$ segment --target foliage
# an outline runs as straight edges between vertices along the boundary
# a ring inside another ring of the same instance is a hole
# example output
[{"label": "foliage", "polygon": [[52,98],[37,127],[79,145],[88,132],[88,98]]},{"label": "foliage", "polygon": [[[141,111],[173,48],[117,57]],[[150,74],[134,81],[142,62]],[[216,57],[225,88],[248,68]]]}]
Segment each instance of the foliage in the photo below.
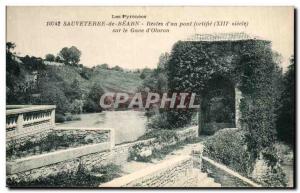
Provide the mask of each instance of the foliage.
[{"label": "foliage", "polygon": [[294,142],[294,138],[295,132],[294,134],[295,126],[295,104],[296,106],[295,99],[295,63],[293,58],[291,58],[290,62],[291,62],[290,66],[289,66],[287,71],[284,75],[283,80],[283,90],[280,97],[280,102],[281,106],[279,108],[277,112],[278,118],[276,124],[279,139],[287,143],[291,146],[293,147]]},{"label": "foliage", "polygon": [[[152,158],[152,148],[149,146],[145,146],[142,144],[136,144],[130,149],[129,154],[128,160],[130,161],[131,160],[143,162],[150,162]],[[150,152],[146,154],[144,152]]]},{"label": "foliage", "polygon": [[109,65],[105,63],[106,64],[97,65],[97,67],[104,69],[109,69]]},{"label": "foliage", "polygon": [[55,56],[52,54],[47,54],[45,57],[46,62],[47,61],[54,62],[55,60]]},{"label": "foliage", "polygon": [[285,174],[282,168],[278,165],[271,167],[271,169],[262,177],[263,181],[261,182],[264,186],[271,187],[286,187],[287,183],[286,175]]},{"label": "foliage", "polygon": [[70,112],[73,114],[81,114],[83,110],[83,101],[81,100],[75,99],[70,105]]},{"label": "foliage", "polygon": [[273,146],[271,147],[269,147],[262,150],[260,159],[261,159],[266,163],[266,167],[261,167],[257,168],[260,170],[261,175],[257,180],[262,184],[265,186],[272,187],[285,187],[287,184],[287,179],[282,167],[280,163],[280,157],[278,157],[278,150]]},{"label": "foliage", "polygon": [[39,58],[26,56],[22,58],[17,56],[12,52],[16,45],[12,42],[8,42],[6,51],[6,76],[7,104],[25,104],[31,101],[31,96],[36,90],[36,83],[34,79],[35,76],[34,73],[38,72],[43,72],[46,66],[42,63],[42,59]]},{"label": "foliage", "polygon": [[150,116],[150,119],[147,125],[148,128],[150,129],[154,129],[158,130],[171,128],[171,127],[170,123],[167,120],[167,113],[163,112],[152,116]]},{"label": "foliage", "polygon": [[100,105],[100,99],[103,94],[104,94],[104,90],[103,90],[101,85],[96,83],[95,83],[90,90],[90,92],[88,94],[83,107],[86,112],[101,112],[102,110],[101,106]]},{"label": "foliage", "polygon": [[218,162],[222,163],[240,173],[244,175],[249,176],[252,171],[256,157],[254,150],[248,147],[245,139],[245,135],[244,131],[233,129],[224,129],[215,133],[215,135],[208,138],[204,143],[205,148],[204,149],[204,155],[209,157]]},{"label": "foliage", "polygon": [[[92,140],[87,140],[85,135],[69,135],[65,133],[61,132],[51,132],[44,138],[40,140],[31,141],[31,140],[26,141],[24,144],[18,145],[14,143],[8,147],[7,147],[6,151],[6,155],[7,159],[12,159],[24,157],[32,155],[40,154],[49,152],[53,150],[65,149],[66,148],[73,147],[77,147],[84,144],[91,144],[95,142]],[[99,138],[97,142],[106,140],[104,139],[106,138],[101,139]]]},{"label": "foliage", "polygon": [[144,70],[143,68],[140,74],[140,78],[142,79],[145,79],[147,76],[151,74],[152,70],[148,68],[144,68]]},{"label": "foliage", "polygon": [[71,48],[66,47],[62,48],[63,49],[59,52],[59,56],[64,60],[65,64],[72,65],[77,65],[80,60],[81,54],[81,52],[77,47],[73,46],[69,47]]},{"label": "foliage", "polygon": [[61,84],[60,82],[56,83],[56,82],[47,81],[48,78],[46,76],[45,78],[42,82],[41,80],[40,89],[40,95],[41,93],[40,100],[39,104],[52,104],[56,105],[56,112],[59,113],[63,114],[66,112],[70,112],[70,103],[64,92],[64,87],[66,87],[66,84]]},{"label": "foliage", "polygon": [[151,70],[147,68],[143,69],[143,70],[140,76],[143,80],[143,88],[148,88],[153,92],[160,93],[167,92],[168,90],[168,83],[166,67],[166,63],[167,63],[169,59],[169,54],[167,53],[165,53],[160,56],[157,69]]},{"label": "foliage", "polygon": [[62,123],[66,121],[66,119],[64,115],[64,114],[59,113],[55,113],[55,122],[58,123]]},{"label": "foliage", "polygon": [[112,66],[111,70],[120,71],[125,71],[119,66],[117,65],[113,67]]},{"label": "foliage", "polygon": [[172,141],[177,140],[176,131],[174,130],[166,130],[160,129],[162,130],[151,130],[139,138],[139,140],[143,140],[147,139],[154,138],[158,141],[162,143],[164,143]]},{"label": "foliage", "polygon": [[26,92],[26,88],[27,86],[25,80],[25,74],[27,74],[25,68],[21,65],[19,61],[18,61],[14,58],[15,56],[12,52],[13,48],[14,50],[15,44],[8,41],[6,51],[6,100],[7,104],[19,103],[23,103],[25,99],[23,97]]},{"label": "foliage", "polygon": [[[280,70],[274,59],[274,54],[270,47],[270,43],[266,41],[250,40],[239,42],[179,42],[174,45],[169,61],[167,64],[168,85],[171,92],[189,92],[196,93],[199,98],[203,98],[204,92],[209,86],[208,82],[218,75],[224,77],[230,81],[242,91],[244,99],[241,102],[241,121],[245,130],[248,134],[250,145],[256,149],[257,153],[272,143],[275,138],[275,122],[276,120],[275,111],[279,93],[277,82]],[[173,113],[169,120],[173,125],[182,126],[174,123],[181,122],[193,114],[187,111]]]},{"label": "foliage", "polygon": [[231,82],[227,79],[223,77],[219,76],[215,76],[207,82],[206,89],[202,93],[201,109],[202,123],[203,126],[206,123],[235,123],[235,92],[234,87]]}]

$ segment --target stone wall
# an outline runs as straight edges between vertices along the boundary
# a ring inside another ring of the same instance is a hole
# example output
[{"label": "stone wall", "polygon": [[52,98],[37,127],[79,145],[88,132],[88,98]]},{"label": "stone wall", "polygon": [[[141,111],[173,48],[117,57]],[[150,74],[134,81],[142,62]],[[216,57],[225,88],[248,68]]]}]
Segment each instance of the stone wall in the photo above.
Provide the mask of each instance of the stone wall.
[{"label": "stone wall", "polygon": [[170,159],[158,164],[150,166],[146,168],[133,173],[113,180],[107,183],[100,185],[100,187],[169,187],[176,186],[177,183],[188,176],[188,174],[193,168],[193,162],[191,156],[180,156]]},{"label": "stone wall", "polygon": [[[82,164],[86,169],[91,170],[95,166],[100,166],[106,165],[112,163],[117,165],[121,165],[127,162],[128,158],[130,154],[130,149],[134,146],[139,144],[148,146],[154,144],[155,140],[154,137],[150,139],[137,141],[135,142],[122,144],[114,146],[113,147],[107,143],[103,144],[97,144],[82,146],[75,148],[58,151],[22,159],[17,162],[11,163],[7,163],[7,179],[14,179],[18,181],[23,180],[34,180],[40,177],[46,177],[50,175],[55,175],[60,172],[77,172],[79,164]],[[179,139],[183,140],[188,138],[192,138],[198,136],[198,127],[194,126],[177,132]],[[76,131],[69,129],[62,131],[71,134]],[[80,134],[86,134],[84,130]],[[181,166],[175,170],[180,170]]]},{"label": "stone wall", "polygon": [[201,131],[201,134],[208,135],[212,135],[218,131],[225,128],[233,128],[235,127],[234,123],[205,123],[204,122],[203,127]]},{"label": "stone wall", "polygon": [[85,169],[91,170],[95,166],[103,166],[112,163],[117,165],[121,165],[127,161],[129,154],[129,149],[133,146],[137,144],[148,144],[155,139],[149,139],[115,146],[111,151],[109,143],[101,144],[96,144],[54,152],[37,156],[33,156],[13,163],[7,163],[7,180],[14,179],[14,181],[25,181],[34,180],[40,177],[44,178],[51,175],[56,175],[61,172],[76,172],[80,163]]},{"label": "stone wall", "polygon": [[186,129],[179,130],[176,132],[177,138],[181,141],[185,140],[186,139],[191,139],[197,137],[198,137],[198,126],[191,126],[193,127],[184,128]]}]

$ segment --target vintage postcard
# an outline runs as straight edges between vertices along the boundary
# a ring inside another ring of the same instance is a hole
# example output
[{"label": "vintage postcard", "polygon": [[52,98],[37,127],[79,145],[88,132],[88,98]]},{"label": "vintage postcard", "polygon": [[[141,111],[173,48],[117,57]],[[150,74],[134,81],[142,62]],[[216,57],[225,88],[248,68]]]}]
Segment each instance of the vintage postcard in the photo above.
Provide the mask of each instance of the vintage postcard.
[{"label": "vintage postcard", "polygon": [[26,188],[30,187],[53,188],[196,188],[295,188],[295,74],[294,51],[294,7],[203,7],[179,6],[171,7],[129,6],[125,7],[77,6],[6,6],[6,183],[8,188]]}]

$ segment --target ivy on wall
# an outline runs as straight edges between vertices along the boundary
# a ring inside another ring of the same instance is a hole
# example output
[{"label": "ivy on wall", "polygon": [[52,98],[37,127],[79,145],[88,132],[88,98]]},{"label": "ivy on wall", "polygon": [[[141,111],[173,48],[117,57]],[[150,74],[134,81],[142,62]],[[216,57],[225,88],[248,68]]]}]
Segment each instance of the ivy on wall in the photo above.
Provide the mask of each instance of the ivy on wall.
[{"label": "ivy on wall", "polygon": [[[231,81],[233,85],[239,88],[243,94],[243,98],[240,104],[242,129],[246,131],[246,139],[249,139],[249,145],[258,152],[272,143],[275,138],[275,123],[276,119],[275,112],[276,103],[280,94],[277,87],[276,82],[279,72],[279,68],[274,60],[270,42],[261,40],[245,40],[241,41],[200,42],[186,41],[179,41],[174,46],[168,63],[167,64],[168,84],[171,92],[191,92],[196,93],[200,100],[207,88],[209,80],[216,76],[221,76]],[[174,125],[179,127],[189,123],[192,113],[188,111],[169,110],[168,121]]]}]

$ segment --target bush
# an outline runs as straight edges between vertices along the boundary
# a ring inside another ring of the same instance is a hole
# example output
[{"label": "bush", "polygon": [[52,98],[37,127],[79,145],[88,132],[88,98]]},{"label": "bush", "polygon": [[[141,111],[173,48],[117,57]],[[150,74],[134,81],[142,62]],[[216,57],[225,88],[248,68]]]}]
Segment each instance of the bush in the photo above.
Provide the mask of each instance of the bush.
[{"label": "bush", "polygon": [[137,144],[133,146],[130,151],[129,154],[128,160],[132,160],[144,162],[150,162],[152,158],[152,148],[149,146],[145,146],[142,144]]},{"label": "bush", "polygon": [[66,121],[65,116],[62,114],[56,113],[55,116],[55,122],[58,123],[62,123]]},{"label": "bush", "polygon": [[259,159],[256,160],[254,169],[252,175],[253,179],[257,181],[264,186],[271,187],[286,187],[287,183],[287,179],[282,167],[280,163],[280,159],[278,150],[274,145],[273,147],[269,147],[262,150],[260,154]]},{"label": "bush", "polygon": [[152,131],[148,132],[144,135],[139,138],[139,140],[143,140],[152,138],[156,138],[156,142],[157,141],[161,143],[168,143],[172,141],[172,142],[178,140],[176,135],[176,131],[172,130],[150,130]]},{"label": "bush", "polygon": [[147,126],[150,129],[165,129],[170,128],[170,125],[167,120],[167,114],[165,113],[159,113],[161,114],[152,115],[154,116],[150,117],[150,120]]},{"label": "bush", "polygon": [[245,134],[243,131],[235,129],[224,129],[215,133],[215,135],[207,139],[204,143],[205,148],[204,149],[204,155],[209,157],[218,162],[222,163],[232,169],[247,176],[252,172],[253,166],[256,158],[255,155],[249,147],[248,149],[245,138]]}]

